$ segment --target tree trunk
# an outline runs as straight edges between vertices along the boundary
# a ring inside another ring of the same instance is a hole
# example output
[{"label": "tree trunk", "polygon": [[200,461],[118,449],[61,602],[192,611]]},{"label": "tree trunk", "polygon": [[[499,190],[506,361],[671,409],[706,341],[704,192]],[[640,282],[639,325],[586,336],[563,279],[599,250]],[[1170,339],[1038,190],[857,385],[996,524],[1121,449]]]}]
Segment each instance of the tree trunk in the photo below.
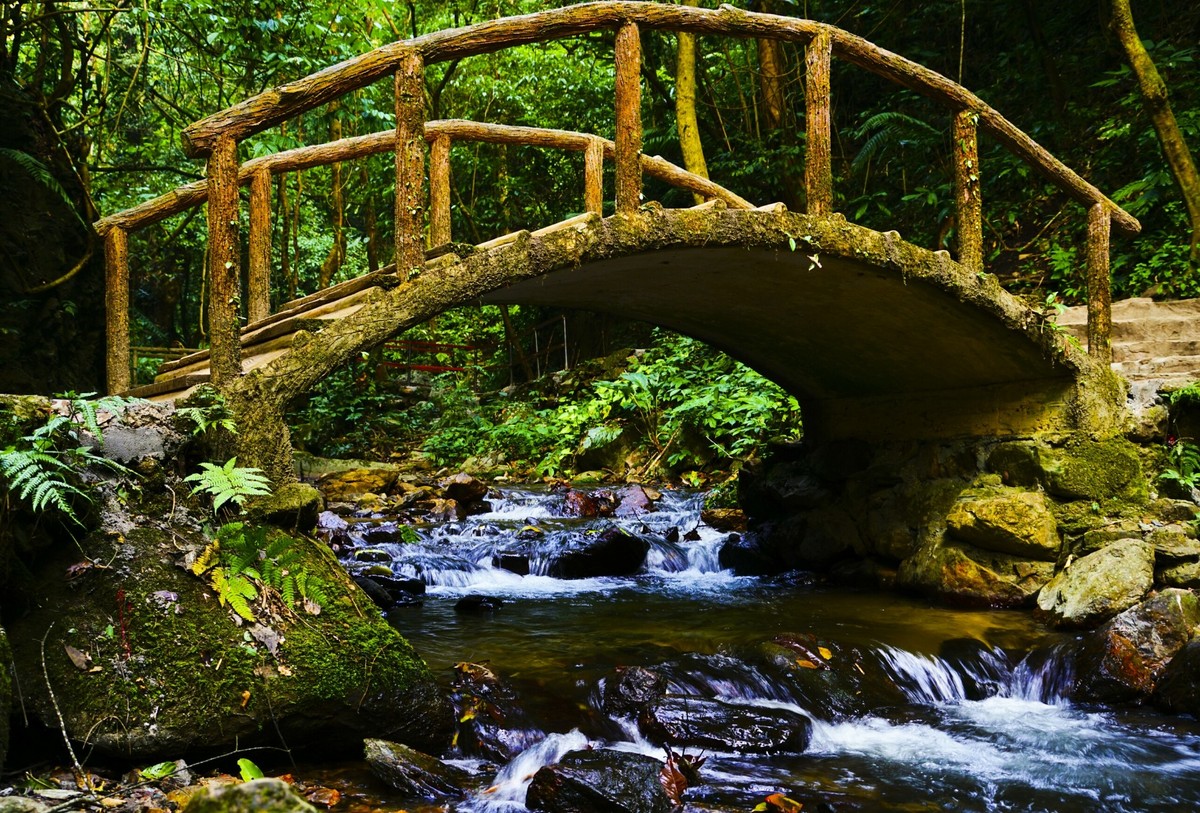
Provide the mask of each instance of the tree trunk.
[{"label": "tree trunk", "polygon": [[[346,242],[344,228],[345,207],[342,178],[342,164],[338,162],[331,165],[331,190],[330,194],[331,224],[334,240],[329,252],[320,269],[318,288],[327,288],[345,260]],[[340,103],[336,101],[330,104],[330,112],[333,117],[330,127],[330,141],[339,141],[342,137],[342,124],[339,115]]]},{"label": "tree trunk", "polygon": [[1135,28],[1129,0],[1113,0],[1113,13],[1112,26],[1127,54],[1130,64],[1138,82],[1144,105],[1152,120],[1169,166],[1183,197],[1191,226],[1189,262],[1193,268],[1200,265],[1200,178],[1194,160],[1169,104],[1167,88],[1142,43]]},{"label": "tree trunk", "polygon": [[[696,62],[695,35],[687,32],[679,32],[678,40],[675,105],[678,130],[684,166],[688,171],[706,178],[708,174],[703,148],[699,134],[696,107]],[[704,196],[693,192],[694,203],[704,203]],[[681,0],[683,5],[696,6],[700,0]]]}]

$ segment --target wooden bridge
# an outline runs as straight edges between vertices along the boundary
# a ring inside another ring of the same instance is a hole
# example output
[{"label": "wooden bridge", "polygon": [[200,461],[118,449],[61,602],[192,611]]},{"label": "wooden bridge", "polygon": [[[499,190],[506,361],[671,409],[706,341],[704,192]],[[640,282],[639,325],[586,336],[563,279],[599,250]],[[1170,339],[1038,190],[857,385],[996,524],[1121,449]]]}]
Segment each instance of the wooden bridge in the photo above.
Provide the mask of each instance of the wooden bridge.
[{"label": "wooden bridge", "polygon": [[[349,358],[450,307],[475,301],[551,303],[621,313],[683,330],[722,347],[793,390],[806,408],[806,430],[824,423],[834,432],[846,431],[869,412],[894,413],[895,397],[917,403],[910,431],[966,431],[979,414],[1019,416],[990,421],[996,431],[1027,431],[1045,423],[1045,404],[1064,421],[1079,423],[1081,398],[1103,413],[1120,397],[1093,378],[1110,362],[1109,234],[1138,232],[1138,221],[964,87],[933,71],[825,23],[722,7],[716,10],[642,2],[594,2],[442,31],[387,45],[242,102],[185,128],[182,143],[189,156],[207,158],[207,178],[97,222],[107,257],[108,385],[111,392],[129,391],[129,233],[189,208],[208,204],[208,350],[164,365],[156,383],[134,392],[171,399],[204,379],[225,390],[283,405]],[[798,42],[805,48],[805,213],[788,213],[780,203],[764,206],[642,151],[640,30]],[[955,257],[849,224],[834,212],[829,74],[835,59],[889,80],[944,105],[954,144]],[[274,175],[384,152],[395,153],[395,263],[387,269],[315,293],[270,312],[270,179]],[[425,120],[424,72],[427,66],[535,42],[582,36],[600,30],[615,30],[615,137],[478,122]],[[1081,204],[1087,223],[1087,358],[984,273],[979,133],[992,138]],[[450,151],[455,143],[483,141],[582,152],[582,216],[474,246],[453,243],[450,224]],[[390,131],[282,152],[238,164],[238,142],[352,91],[389,78],[394,86],[396,127]],[[707,203],[682,211],[642,205],[644,175],[702,196]],[[248,325],[240,324],[239,187],[249,184]],[[615,163],[615,215],[604,220],[603,162]],[[966,421],[932,405],[947,392],[973,393],[953,407],[976,416]],[[651,273],[663,285],[683,285],[689,296],[670,298],[645,285]],[[622,278],[640,279],[641,298],[615,296]]]}]

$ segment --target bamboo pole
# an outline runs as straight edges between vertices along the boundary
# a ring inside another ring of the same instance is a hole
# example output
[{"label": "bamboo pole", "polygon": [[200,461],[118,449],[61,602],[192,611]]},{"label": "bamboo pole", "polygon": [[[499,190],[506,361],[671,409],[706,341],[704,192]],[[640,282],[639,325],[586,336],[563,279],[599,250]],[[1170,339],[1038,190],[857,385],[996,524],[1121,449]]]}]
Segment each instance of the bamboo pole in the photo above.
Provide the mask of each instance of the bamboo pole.
[{"label": "bamboo pole", "polygon": [[977,135],[978,115],[968,109],[956,112],[953,120],[954,180],[956,215],[956,244],[959,263],[978,273],[983,271],[982,220],[982,208]]},{"label": "bamboo pole", "polygon": [[272,238],[271,231],[271,173],[269,168],[261,167],[252,175],[249,205],[249,240],[248,299],[247,310],[248,322],[253,323],[266,318],[270,315],[270,287]]},{"label": "bamboo pole", "polygon": [[813,38],[806,48],[806,115],[806,161],[805,172],[807,203],[807,213],[811,215],[827,215],[832,213],[832,168],[830,76],[832,45],[831,37],[823,30]]},{"label": "bamboo pole", "polygon": [[106,316],[106,370],[107,392],[112,395],[123,392],[131,388],[129,319],[129,290],[128,235],[124,229],[117,227],[109,231],[105,236],[106,287],[105,292]]},{"label": "bamboo pole", "polygon": [[618,29],[616,40],[616,151],[616,211],[620,213],[635,213],[641,204],[642,178],[640,157],[642,140],[640,69],[641,55],[638,26],[634,23],[626,23]]},{"label": "bamboo pole", "polygon": [[1088,318],[1087,325],[1088,353],[1094,358],[1107,364],[1112,363],[1111,328],[1111,297],[1110,250],[1111,213],[1103,203],[1097,203],[1088,210],[1087,274]]},{"label": "bamboo pole", "polygon": [[423,75],[424,63],[419,53],[411,52],[401,60],[395,76],[396,139],[395,144],[395,269],[402,278],[424,265],[424,242],[422,238],[425,202],[424,185],[425,157],[424,118],[425,104]]},{"label": "bamboo pole", "polygon": [[605,148],[604,141],[597,138],[588,139],[588,144],[585,152],[584,205],[585,211],[599,214],[603,214],[603,163]]},{"label": "bamboo pole", "polygon": [[450,157],[451,139],[446,134],[440,134],[433,139],[430,157],[430,236],[429,243],[431,248],[441,246],[451,242],[452,236],[450,192]]},{"label": "bamboo pole", "polygon": [[208,200],[208,221],[209,287],[208,310],[212,384],[219,387],[232,382],[241,373],[239,331],[239,214],[237,142],[228,136],[218,140],[208,160],[209,195]]}]

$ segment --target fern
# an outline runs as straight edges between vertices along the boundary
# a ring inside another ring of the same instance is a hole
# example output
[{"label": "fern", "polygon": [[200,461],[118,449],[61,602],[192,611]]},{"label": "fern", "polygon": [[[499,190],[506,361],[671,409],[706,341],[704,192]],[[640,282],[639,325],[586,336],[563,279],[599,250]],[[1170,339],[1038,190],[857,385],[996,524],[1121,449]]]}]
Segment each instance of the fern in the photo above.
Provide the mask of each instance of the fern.
[{"label": "fern", "polygon": [[232,502],[240,509],[244,507],[246,499],[253,496],[266,496],[271,493],[270,482],[260,469],[253,467],[237,467],[237,457],[233,457],[222,466],[206,462],[200,463],[202,471],[184,478],[185,482],[196,482],[191,494],[205,493],[212,497],[214,511],[218,511],[227,503]]},{"label": "fern", "polygon": [[233,413],[222,394],[213,388],[203,385],[188,400],[189,405],[176,408],[176,416],[188,425],[193,436],[204,435],[214,428],[219,428],[236,435],[237,429]]},{"label": "fern", "polygon": [[908,146],[923,138],[940,137],[939,131],[922,120],[897,111],[885,111],[867,118],[854,133],[854,138],[868,138],[852,160],[852,170],[856,173],[863,169],[875,156],[895,145]]},{"label": "fern", "polygon": [[80,215],[75,204],[66,190],[53,175],[46,165],[28,153],[10,148],[0,148],[0,156],[8,158],[24,170],[28,175],[57,196],[76,217],[82,225],[87,226]]},{"label": "fern", "polygon": [[256,621],[256,617],[248,603],[258,597],[258,591],[253,582],[246,576],[242,574],[232,574],[225,568],[217,568],[213,570],[210,578],[221,606],[229,606],[237,615],[250,622]]},{"label": "fern", "polygon": [[[269,530],[258,526],[248,527],[240,522],[230,522],[218,529],[215,539],[196,560],[192,567],[194,574],[203,575],[206,571],[223,607],[228,604],[243,619],[254,621],[253,612],[250,603],[262,595],[261,587],[275,592],[290,610],[300,605],[311,614],[318,614],[327,600],[322,579],[300,570],[301,557],[291,538],[285,535],[278,535],[268,541]],[[254,595],[249,595],[245,588],[246,583],[255,589]]]}]

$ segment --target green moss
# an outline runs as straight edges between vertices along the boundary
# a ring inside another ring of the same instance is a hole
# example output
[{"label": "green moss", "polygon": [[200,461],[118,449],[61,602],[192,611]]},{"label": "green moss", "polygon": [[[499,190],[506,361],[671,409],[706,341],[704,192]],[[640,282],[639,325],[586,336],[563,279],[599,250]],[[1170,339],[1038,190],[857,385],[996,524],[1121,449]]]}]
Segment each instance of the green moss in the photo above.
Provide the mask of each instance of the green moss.
[{"label": "green moss", "polygon": [[1145,503],[1149,497],[1148,483],[1143,471],[1138,447],[1123,438],[1114,437],[1099,441],[1080,438],[1073,438],[1060,448],[1042,448],[1039,452],[1039,460],[1045,479],[1045,488],[1054,495],[1071,499],[1082,499],[1098,501],[1117,500],[1124,502]]}]

